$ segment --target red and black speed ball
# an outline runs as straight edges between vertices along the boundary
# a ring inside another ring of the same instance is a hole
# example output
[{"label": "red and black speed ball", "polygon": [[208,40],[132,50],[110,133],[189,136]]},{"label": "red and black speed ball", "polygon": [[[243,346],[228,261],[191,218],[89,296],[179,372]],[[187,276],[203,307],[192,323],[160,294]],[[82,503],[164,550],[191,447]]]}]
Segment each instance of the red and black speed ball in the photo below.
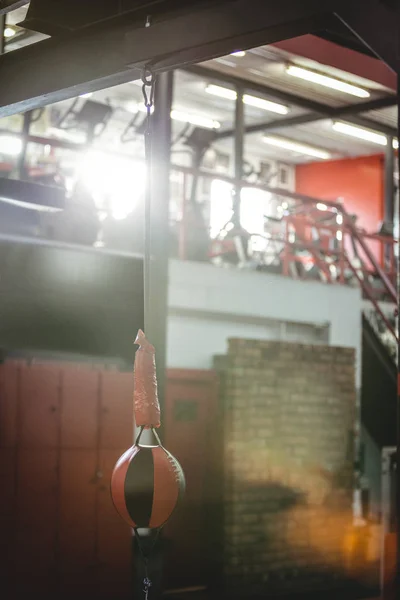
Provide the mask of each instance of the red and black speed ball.
[{"label": "red and black speed ball", "polygon": [[114,504],[121,517],[133,528],[157,528],[161,526],[168,520],[184,492],[185,486],[185,480],[183,471],[178,461],[166,450],[161,446],[150,447],[134,445],[122,455],[116,464],[111,478],[111,491]]}]

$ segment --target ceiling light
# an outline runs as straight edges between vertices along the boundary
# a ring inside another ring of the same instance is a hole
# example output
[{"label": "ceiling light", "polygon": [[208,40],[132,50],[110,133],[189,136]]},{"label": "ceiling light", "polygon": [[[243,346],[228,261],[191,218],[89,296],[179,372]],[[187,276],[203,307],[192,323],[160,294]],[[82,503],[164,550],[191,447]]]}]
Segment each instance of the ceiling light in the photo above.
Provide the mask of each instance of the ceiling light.
[{"label": "ceiling light", "polygon": [[216,85],[212,84],[208,84],[205,89],[206,93],[223,98],[234,100],[236,99],[237,95],[235,90]]},{"label": "ceiling light", "polygon": [[171,119],[182,122],[185,122],[196,126],[201,127],[208,129],[219,129],[221,125],[218,121],[205,117],[198,115],[188,114],[188,113],[176,110],[171,110]]},{"label": "ceiling light", "polygon": [[337,132],[366,141],[383,146],[387,146],[387,139],[385,135],[376,132],[371,130],[355,126],[349,124],[344,122],[337,121],[332,124],[333,130]]},{"label": "ceiling light", "polygon": [[370,93],[366,90],[348,83],[317,72],[296,66],[291,65],[286,68],[286,73],[304,80],[355,96],[361,98],[366,98],[370,97]]},{"label": "ceiling light", "polygon": [[5,136],[0,136],[0,154],[11,156],[15,156],[19,155],[22,149],[22,142],[20,138],[12,136],[8,136],[4,135]]},{"label": "ceiling light", "polygon": [[331,158],[331,154],[327,151],[292,140],[273,136],[268,136],[263,136],[263,141],[268,144],[274,146],[288,150],[294,152],[301,154],[306,155],[325,160]]},{"label": "ceiling light", "polygon": [[[221,126],[220,122],[210,118],[199,115],[195,115],[187,113],[183,111],[173,109],[171,112],[171,119],[174,120],[191,124],[195,126],[202,127],[208,129],[219,129]],[[135,113],[139,111],[139,112],[147,113],[147,108],[143,103],[137,104],[131,103],[128,108],[129,112]],[[151,107],[151,114],[154,110],[154,107]]]},{"label": "ceiling light", "polygon": [[16,33],[16,31],[14,28],[10,27],[6,27],[4,30],[3,35],[5,38],[9,38],[13,37]]},{"label": "ceiling light", "polygon": [[246,52],[244,51],[236,51],[230,54],[231,56],[240,57],[244,57],[246,54]]},{"label": "ceiling light", "polygon": [[270,101],[262,98],[249,95],[245,94],[243,97],[244,104],[259,108],[267,111],[285,115],[289,113],[289,109],[287,106]]},{"label": "ceiling light", "polygon": [[[255,96],[245,94],[243,97],[244,104],[262,109],[263,110],[280,114],[288,114],[289,110],[287,106]],[[235,90],[212,84],[208,84],[205,89],[206,92],[212,95],[231,100],[236,100],[237,94]]]},{"label": "ceiling light", "polygon": [[322,203],[317,203],[316,206],[317,209],[321,211],[326,211],[328,207],[327,206],[326,204]]},{"label": "ceiling light", "polygon": [[394,149],[398,149],[399,147],[399,143],[398,139],[393,139],[393,147]]}]

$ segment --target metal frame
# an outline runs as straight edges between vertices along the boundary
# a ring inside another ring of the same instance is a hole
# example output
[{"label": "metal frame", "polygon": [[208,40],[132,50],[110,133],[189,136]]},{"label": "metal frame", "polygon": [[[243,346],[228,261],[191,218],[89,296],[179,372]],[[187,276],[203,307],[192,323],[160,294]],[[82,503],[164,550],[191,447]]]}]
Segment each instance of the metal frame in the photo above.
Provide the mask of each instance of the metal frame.
[{"label": "metal frame", "polygon": [[[325,0],[322,6],[320,0],[282,0],[278,3],[268,0],[232,0],[216,4],[203,0],[197,9],[188,14],[168,16],[148,27],[143,23],[130,22],[88,27],[84,31],[48,39],[4,55],[0,63],[0,80],[9,82],[0,88],[0,117],[24,111],[88,92],[119,84],[138,78],[143,65],[152,64],[154,70],[159,71],[180,67],[186,64],[203,61],[242,48],[254,47],[323,28],[327,11],[332,12],[341,6],[344,0]],[[227,14],[235,16],[228,19]]]},{"label": "metal frame", "polygon": [[[300,97],[290,93],[260,84],[255,83],[233,75],[220,72],[205,66],[196,65],[183,68],[188,72],[209,79],[225,83],[235,88],[240,87],[248,91],[280,101],[310,111],[308,114],[295,117],[284,118],[271,122],[255,124],[245,127],[245,133],[250,133],[283,127],[287,127],[329,118],[337,118],[345,116],[347,121],[356,125],[374,130],[389,136],[397,136],[397,130],[392,127],[382,124],[370,118],[358,116],[359,113],[397,105],[397,96],[393,95],[335,108],[326,105],[308,98]],[[222,139],[234,136],[235,132],[233,129],[218,132],[217,139]]]},{"label": "metal frame", "polygon": [[29,3],[29,0],[0,0],[0,15],[4,15],[25,5]]}]

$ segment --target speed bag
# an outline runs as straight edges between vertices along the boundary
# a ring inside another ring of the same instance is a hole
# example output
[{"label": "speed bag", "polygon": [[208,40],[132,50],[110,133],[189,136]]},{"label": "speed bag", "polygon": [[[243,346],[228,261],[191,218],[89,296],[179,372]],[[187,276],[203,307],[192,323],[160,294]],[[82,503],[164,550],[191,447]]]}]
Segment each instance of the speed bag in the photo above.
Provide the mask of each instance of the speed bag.
[{"label": "speed bag", "polygon": [[162,446],[146,446],[134,445],[123,454],[115,465],[111,481],[111,494],[116,509],[125,522],[133,528],[158,528],[164,525],[169,518],[183,495],[185,488],[185,480],[183,471],[178,461]]}]

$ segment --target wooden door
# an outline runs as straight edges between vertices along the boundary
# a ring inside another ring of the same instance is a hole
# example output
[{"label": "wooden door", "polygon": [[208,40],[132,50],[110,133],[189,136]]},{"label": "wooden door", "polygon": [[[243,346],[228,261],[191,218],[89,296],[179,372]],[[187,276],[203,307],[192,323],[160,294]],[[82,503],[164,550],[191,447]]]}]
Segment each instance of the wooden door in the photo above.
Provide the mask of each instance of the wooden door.
[{"label": "wooden door", "polygon": [[47,364],[29,364],[21,363],[5,363],[0,368],[0,470],[3,485],[0,500],[1,575],[9,593],[6,600],[18,600],[29,595],[39,596],[45,600],[52,598],[123,599],[131,594],[131,532],[118,516],[112,504],[109,488],[112,469],[117,459],[132,443],[133,432],[132,377],[130,373],[109,372],[79,365]]},{"label": "wooden door", "polygon": [[186,494],[183,502],[165,529],[165,584],[169,589],[207,585],[210,578],[210,524],[210,516],[217,501],[218,488],[214,485],[218,443],[217,434],[217,384],[215,374],[209,371],[185,370],[168,370],[164,421],[165,425],[165,447],[181,462],[186,478]]}]

